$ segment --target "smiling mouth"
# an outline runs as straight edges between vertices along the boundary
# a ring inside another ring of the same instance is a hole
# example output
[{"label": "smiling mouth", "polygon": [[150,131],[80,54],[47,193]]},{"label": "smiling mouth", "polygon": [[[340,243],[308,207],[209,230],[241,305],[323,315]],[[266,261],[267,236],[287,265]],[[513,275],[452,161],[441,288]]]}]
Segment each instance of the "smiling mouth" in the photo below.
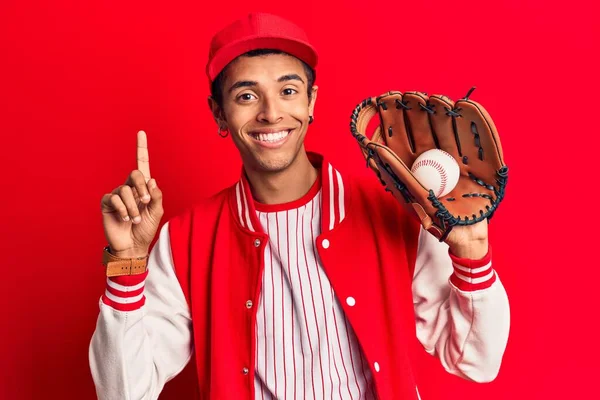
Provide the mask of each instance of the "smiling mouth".
[{"label": "smiling mouth", "polygon": [[260,142],[275,143],[283,140],[290,135],[293,129],[288,129],[290,130],[285,130],[277,132],[271,133],[252,133],[248,134],[254,139]]}]

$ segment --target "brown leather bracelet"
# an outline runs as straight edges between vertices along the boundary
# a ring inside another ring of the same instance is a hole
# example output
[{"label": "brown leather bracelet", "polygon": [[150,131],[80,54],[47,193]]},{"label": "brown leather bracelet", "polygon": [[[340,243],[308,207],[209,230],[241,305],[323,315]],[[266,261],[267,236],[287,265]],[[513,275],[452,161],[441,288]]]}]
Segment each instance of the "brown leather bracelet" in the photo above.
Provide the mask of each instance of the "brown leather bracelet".
[{"label": "brown leather bracelet", "polygon": [[103,250],[102,264],[106,267],[106,276],[111,277],[120,276],[135,275],[145,273],[147,269],[147,263],[149,255],[143,257],[133,258],[123,258],[117,257],[110,253],[110,246],[105,246]]}]

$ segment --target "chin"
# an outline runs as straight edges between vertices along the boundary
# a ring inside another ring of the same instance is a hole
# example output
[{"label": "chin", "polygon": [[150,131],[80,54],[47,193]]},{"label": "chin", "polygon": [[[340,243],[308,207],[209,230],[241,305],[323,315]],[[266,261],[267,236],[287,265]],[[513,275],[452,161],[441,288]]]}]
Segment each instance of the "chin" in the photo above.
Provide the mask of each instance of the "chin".
[{"label": "chin", "polygon": [[276,156],[274,157],[259,157],[256,159],[259,169],[268,172],[279,172],[284,170],[291,165],[293,161],[293,157],[287,156]]}]

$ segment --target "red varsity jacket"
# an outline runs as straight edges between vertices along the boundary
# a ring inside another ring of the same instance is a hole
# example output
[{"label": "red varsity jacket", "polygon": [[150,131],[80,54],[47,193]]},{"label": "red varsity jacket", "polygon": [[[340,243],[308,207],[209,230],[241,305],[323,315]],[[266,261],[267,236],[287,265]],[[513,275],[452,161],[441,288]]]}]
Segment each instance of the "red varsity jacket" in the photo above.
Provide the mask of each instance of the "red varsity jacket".
[{"label": "red varsity jacket", "polygon": [[[432,304],[427,296],[415,294],[428,291],[414,287],[414,274],[420,235],[429,235],[381,185],[375,177],[351,179],[341,174],[319,155],[310,154],[311,160],[320,170],[322,182],[322,233],[316,240],[317,251],[324,269],[355,332],[373,374],[377,393],[380,399],[419,399],[411,363],[411,355],[418,347],[416,325],[420,319],[430,319],[432,312],[444,312],[440,304]],[[244,176],[239,182],[169,220],[170,242],[175,272],[189,306],[193,328],[193,344],[200,391],[204,399],[254,399],[255,338],[256,308],[246,304],[259,304],[265,247],[269,239],[257,219],[248,183]],[[482,335],[469,339],[478,342],[479,350],[475,355],[464,354],[468,346],[456,350],[462,360],[443,358],[444,366],[451,370],[464,360],[464,369],[455,373],[477,380],[490,380],[496,375],[508,332],[506,318],[501,318],[496,327],[501,334],[490,335],[485,328],[475,330],[469,335]],[[478,291],[480,297],[492,290],[505,301],[505,294],[494,272],[483,282],[472,283],[449,276],[451,269],[440,281],[447,284],[446,296],[470,296]],[[480,268],[490,264],[491,253],[483,260],[458,260],[446,251],[449,266],[451,260],[473,268]],[[449,315],[439,320],[450,326],[442,327],[447,333],[438,338],[453,346],[452,332],[458,328]],[[419,302],[434,306],[422,306],[423,316],[415,315]],[[425,337],[421,342],[432,355],[436,353],[434,346],[427,347]],[[508,314],[507,303],[500,302],[500,312]],[[349,296],[356,300],[351,307],[344,300]],[[488,343],[480,338],[487,334],[492,336]],[[477,367],[489,371],[478,376]]]}]

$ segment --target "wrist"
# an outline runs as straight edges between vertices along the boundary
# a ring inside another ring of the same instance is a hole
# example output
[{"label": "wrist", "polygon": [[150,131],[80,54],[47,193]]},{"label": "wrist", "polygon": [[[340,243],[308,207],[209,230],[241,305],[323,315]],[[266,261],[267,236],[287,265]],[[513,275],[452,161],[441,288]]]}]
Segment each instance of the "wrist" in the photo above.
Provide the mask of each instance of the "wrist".
[{"label": "wrist", "polygon": [[473,258],[460,258],[454,254],[449,249],[449,255],[452,261],[454,271],[450,277],[450,281],[453,286],[463,292],[471,292],[486,289],[492,286],[496,280],[496,275],[492,265],[492,249],[489,245],[488,251],[483,257],[475,259]]},{"label": "wrist", "polygon": [[489,248],[489,243],[487,238],[483,239],[475,240],[465,243],[449,245],[450,252],[455,256],[459,258],[474,260],[478,260],[484,258],[488,254]]},{"label": "wrist", "polygon": [[129,249],[125,250],[117,251],[109,247],[108,250],[110,254],[116,257],[121,258],[127,259],[132,258],[137,258],[144,257],[148,254],[148,250],[138,249]]}]

